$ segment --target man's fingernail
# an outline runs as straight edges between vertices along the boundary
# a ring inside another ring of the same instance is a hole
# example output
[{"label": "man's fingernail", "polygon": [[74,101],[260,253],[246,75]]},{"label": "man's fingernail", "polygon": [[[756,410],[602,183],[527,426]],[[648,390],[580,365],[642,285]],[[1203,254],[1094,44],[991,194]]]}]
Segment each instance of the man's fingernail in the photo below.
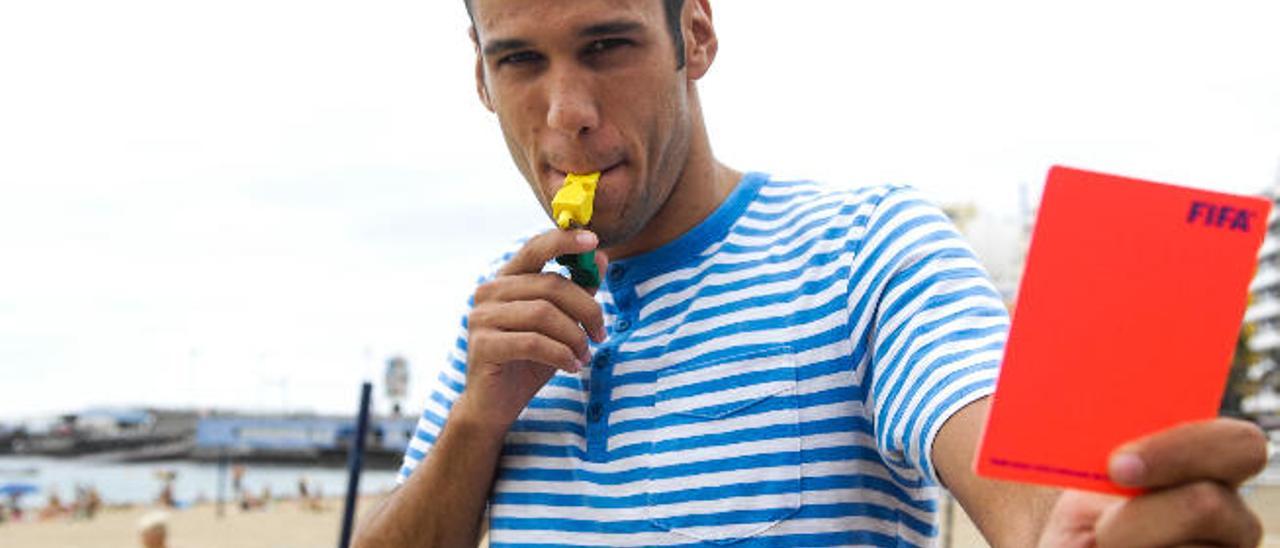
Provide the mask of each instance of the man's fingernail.
[{"label": "man's fingernail", "polygon": [[1132,486],[1141,486],[1146,470],[1145,464],[1141,458],[1133,454],[1128,453],[1121,454],[1113,458],[1110,463],[1110,475],[1113,480],[1123,485]]},{"label": "man's fingernail", "polygon": [[571,365],[572,371],[576,373],[581,371],[583,367],[583,363],[581,360],[575,359]]},{"label": "man's fingernail", "polygon": [[597,236],[593,233],[585,231],[582,231],[577,234],[576,238],[577,242],[583,245],[592,246],[596,245],[598,241]]}]

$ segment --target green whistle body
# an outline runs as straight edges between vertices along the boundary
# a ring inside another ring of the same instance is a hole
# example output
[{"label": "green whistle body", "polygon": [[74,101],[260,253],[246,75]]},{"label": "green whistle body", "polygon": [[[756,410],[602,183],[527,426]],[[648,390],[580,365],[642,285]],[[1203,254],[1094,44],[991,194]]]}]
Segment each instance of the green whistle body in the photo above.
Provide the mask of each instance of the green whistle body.
[{"label": "green whistle body", "polygon": [[600,287],[601,280],[599,272],[595,262],[595,250],[582,253],[562,255],[556,258],[557,262],[569,269],[571,281],[582,287]]}]

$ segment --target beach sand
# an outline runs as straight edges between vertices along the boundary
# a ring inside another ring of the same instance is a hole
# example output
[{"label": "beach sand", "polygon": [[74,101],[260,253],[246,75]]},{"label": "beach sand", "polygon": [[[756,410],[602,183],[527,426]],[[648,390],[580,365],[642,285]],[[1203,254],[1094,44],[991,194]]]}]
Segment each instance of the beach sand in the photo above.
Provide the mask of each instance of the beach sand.
[{"label": "beach sand", "polygon": [[[224,517],[218,518],[216,504],[201,504],[185,510],[165,510],[168,515],[169,545],[174,548],[292,548],[337,547],[341,527],[343,499],[331,498],[323,501],[321,510],[315,511],[304,508],[297,500],[277,500],[262,510],[244,512],[230,504],[226,505]],[[91,521],[7,522],[0,525],[0,547],[45,548],[107,548],[140,546],[137,532],[139,520],[145,515],[156,510],[151,506],[125,509],[106,509]],[[377,503],[377,497],[363,497],[357,506],[362,512]]]},{"label": "beach sand", "polygon": [[[327,499],[321,511],[306,510],[297,501],[277,501],[264,511],[242,512],[228,504],[224,518],[217,517],[215,504],[200,505],[190,509],[170,512],[169,529],[170,546],[177,548],[304,548],[336,546],[341,524],[342,500]],[[0,524],[0,546],[31,548],[97,548],[137,546],[137,525],[140,518],[154,509],[148,508],[106,510],[92,521],[21,522]],[[1280,548],[1280,485],[1253,488],[1247,496],[1248,502],[1262,518],[1267,536],[1262,546]],[[987,546],[957,505],[953,532],[948,536],[945,522],[938,546],[945,546],[949,537],[953,548]],[[377,502],[375,497],[361,499],[359,508],[364,511]]]}]

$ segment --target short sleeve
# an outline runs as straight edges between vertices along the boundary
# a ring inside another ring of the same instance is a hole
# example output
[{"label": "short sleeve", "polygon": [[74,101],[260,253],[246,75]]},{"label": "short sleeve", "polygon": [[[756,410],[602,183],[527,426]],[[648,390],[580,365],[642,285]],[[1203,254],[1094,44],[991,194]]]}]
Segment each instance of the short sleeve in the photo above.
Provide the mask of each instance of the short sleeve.
[{"label": "short sleeve", "polygon": [[870,328],[871,385],[870,389],[877,446],[885,461],[902,476],[937,484],[931,456],[932,443],[944,422],[967,404],[992,393],[1009,327],[1008,310],[973,251],[943,212],[911,188],[896,188],[885,195],[872,213],[856,260],[870,263],[866,271],[872,273],[875,309]]},{"label": "short sleeve", "polygon": [[443,428],[449,412],[465,385],[467,340],[466,319],[473,301],[469,300],[467,310],[463,315],[461,331],[448,355],[447,364],[432,383],[430,393],[416,427],[414,434],[407,447],[397,479],[397,484],[403,484],[430,451]]}]

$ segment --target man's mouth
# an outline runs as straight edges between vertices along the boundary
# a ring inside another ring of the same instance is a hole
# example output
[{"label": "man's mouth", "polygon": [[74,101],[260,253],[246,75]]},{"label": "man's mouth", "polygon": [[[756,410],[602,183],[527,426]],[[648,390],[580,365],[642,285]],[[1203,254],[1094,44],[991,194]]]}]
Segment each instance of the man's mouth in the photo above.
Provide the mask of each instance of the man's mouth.
[{"label": "man's mouth", "polygon": [[565,170],[557,167],[549,167],[548,170],[554,182],[562,183],[567,175],[571,173],[575,174],[584,175],[597,172],[601,173],[601,179],[605,179],[608,175],[624,164],[621,160],[613,163],[597,167],[592,167],[584,165],[580,166],[565,166]]}]

